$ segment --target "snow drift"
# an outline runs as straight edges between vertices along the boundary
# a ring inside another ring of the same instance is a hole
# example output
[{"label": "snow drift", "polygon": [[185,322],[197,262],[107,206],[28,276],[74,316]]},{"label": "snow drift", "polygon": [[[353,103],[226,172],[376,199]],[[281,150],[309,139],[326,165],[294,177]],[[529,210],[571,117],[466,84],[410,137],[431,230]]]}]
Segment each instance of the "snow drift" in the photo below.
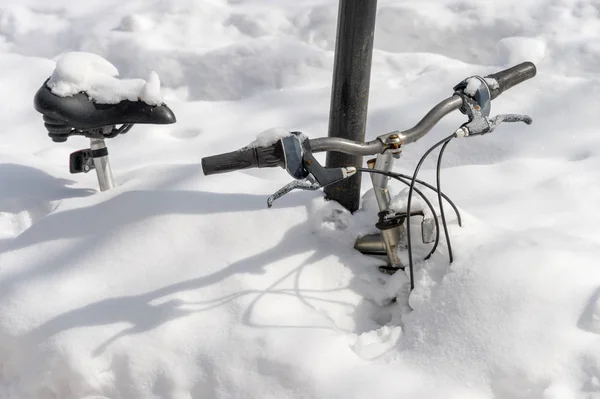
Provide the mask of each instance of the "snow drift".
[{"label": "snow drift", "polygon": [[[0,398],[499,398],[600,398],[600,213],[596,210],[600,195],[599,74],[600,11],[594,1],[501,0],[497,2],[380,0],[367,137],[411,126],[465,77],[494,72],[530,58],[538,64],[538,77],[502,95],[492,106],[492,114],[514,112],[531,114],[534,126],[502,126],[492,135],[453,142],[447,149],[442,185],[463,211],[465,227],[450,223],[456,262],[448,268],[444,247],[428,262],[419,262],[409,315],[395,306],[380,306],[399,283],[376,272],[377,262],[351,249],[357,235],[373,231],[374,198],[366,191],[362,210],[351,216],[319,193],[293,193],[266,209],[266,197],[289,180],[284,170],[253,170],[211,177],[201,176],[200,158],[250,145],[258,133],[277,126],[315,137],[326,134],[337,9],[336,1],[129,1],[72,1],[8,0],[0,4],[0,119],[3,123],[0,147]],[[52,74],[61,55],[72,51],[96,53],[109,61],[108,77],[118,68],[121,80],[147,77],[154,69],[162,81],[161,95],[179,118],[173,126],[140,126],[108,143],[118,188],[98,194],[94,175],[68,175],[68,153],[88,145],[77,137],[62,145],[52,143],[31,103],[36,90]],[[456,129],[463,120],[459,113],[444,120],[429,136],[406,149],[396,170],[408,173],[425,148]],[[422,177],[434,177],[430,162]]]}]

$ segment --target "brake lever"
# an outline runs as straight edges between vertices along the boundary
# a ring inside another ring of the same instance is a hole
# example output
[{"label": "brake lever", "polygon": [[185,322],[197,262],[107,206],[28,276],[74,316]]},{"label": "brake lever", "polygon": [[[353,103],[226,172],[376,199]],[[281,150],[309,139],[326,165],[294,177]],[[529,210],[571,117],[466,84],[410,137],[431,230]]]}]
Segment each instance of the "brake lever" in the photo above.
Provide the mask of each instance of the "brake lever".
[{"label": "brake lever", "polygon": [[[522,122],[529,125],[533,122],[532,118],[526,115],[516,114],[501,114],[491,118],[489,116],[491,109],[491,96],[489,87],[485,79],[475,76],[464,81],[455,87],[455,94],[458,94],[463,100],[463,106],[460,111],[468,116],[469,121],[462,125],[455,133],[457,137],[466,137],[485,134],[493,132],[500,124],[505,122],[509,123]],[[468,90],[470,79],[476,79],[480,81],[478,86],[474,91],[472,87]]]},{"label": "brake lever", "polygon": [[286,169],[290,175],[296,179],[290,183],[283,187],[268,198],[267,202],[268,208],[272,207],[274,201],[296,189],[301,190],[314,191],[348,178],[356,173],[356,168],[352,167],[336,168],[327,168],[322,166],[314,157],[311,150],[309,140],[297,132],[293,132],[291,136],[284,137],[281,141],[286,159]]},{"label": "brake lever", "polygon": [[300,180],[295,180],[286,185],[267,198],[267,204],[270,209],[271,208],[275,200],[279,199],[293,190],[297,189],[300,190],[314,191],[320,189],[322,186],[318,182],[314,181],[313,177],[309,175],[308,177]]},{"label": "brake lever", "polygon": [[500,114],[495,117],[490,119],[491,128],[490,132],[492,132],[496,127],[502,123],[507,122],[507,123],[522,122],[530,126],[533,122],[532,118],[527,115],[517,114]]}]

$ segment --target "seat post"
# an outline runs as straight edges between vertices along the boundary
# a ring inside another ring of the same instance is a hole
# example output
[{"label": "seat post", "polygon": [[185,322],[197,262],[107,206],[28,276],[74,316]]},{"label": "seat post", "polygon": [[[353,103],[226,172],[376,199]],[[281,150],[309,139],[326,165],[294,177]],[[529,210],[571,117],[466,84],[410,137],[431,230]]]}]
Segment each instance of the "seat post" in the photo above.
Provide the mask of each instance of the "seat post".
[{"label": "seat post", "polygon": [[114,187],[114,184],[112,172],[109,161],[107,148],[104,139],[100,138],[91,138],[91,152],[95,169],[97,174],[100,190],[105,191]]}]

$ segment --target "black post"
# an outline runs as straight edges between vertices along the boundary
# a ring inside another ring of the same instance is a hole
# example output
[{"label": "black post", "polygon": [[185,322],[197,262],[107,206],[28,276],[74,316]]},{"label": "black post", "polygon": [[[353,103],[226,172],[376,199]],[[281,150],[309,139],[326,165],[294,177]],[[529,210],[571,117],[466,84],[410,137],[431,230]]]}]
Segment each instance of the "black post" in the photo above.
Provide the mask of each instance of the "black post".
[{"label": "black post", "polygon": [[[340,0],[339,8],[334,70],[328,137],[339,137],[364,142],[368,102],[375,23],[376,18],[377,0]],[[361,174],[356,175],[337,184],[326,187],[324,191],[328,199],[335,200],[352,212],[359,208],[360,196]],[[339,153],[329,152],[326,158],[326,167],[362,166],[362,156],[353,156]]]}]

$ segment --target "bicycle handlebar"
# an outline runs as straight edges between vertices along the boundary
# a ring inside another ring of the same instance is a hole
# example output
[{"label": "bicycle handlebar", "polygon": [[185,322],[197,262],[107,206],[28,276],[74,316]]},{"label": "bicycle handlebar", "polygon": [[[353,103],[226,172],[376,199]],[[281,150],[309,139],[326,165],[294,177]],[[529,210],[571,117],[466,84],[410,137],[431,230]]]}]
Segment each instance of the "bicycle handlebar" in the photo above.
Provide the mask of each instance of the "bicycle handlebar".
[{"label": "bicycle handlebar", "polygon": [[[397,131],[389,134],[397,134],[401,143],[406,144],[411,143],[416,141],[425,135],[444,117],[462,106],[462,98],[456,95],[441,102],[433,108],[422,118],[420,122],[411,129],[401,132]],[[365,143],[339,138],[318,138],[310,140],[311,148],[313,152],[335,151],[353,155],[372,155],[382,153],[386,148],[385,143],[378,138],[372,141]]]},{"label": "bicycle handlebar", "polygon": [[[413,128],[401,132],[397,131],[389,134],[397,134],[402,144],[413,143],[427,134],[439,121],[452,112],[461,108],[463,104],[462,97],[455,95],[444,100],[431,109]],[[339,138],[331,138],[319,138],[310,140],[311,147],[314,152],[334,151],[354,155],[373,155],[383,152],[386,148],[384,143],[378,139],[365,143]],[[486,76],[486,82],[489,86],[492,100],[496,98],[505,91],[536,76],[536,66],[530,62],[524,62],[508,69]]]},{"label": "bicycle handlebar", "polygon": [[[255,167],[259,168],[281,166],[285,167],[285,155],[280,142],[270,146],[258,148],[245,148],[238,151],[202,158],[202,167],[205,175],[215,174]],[[435,105],[413,128],[403,131],[396,131],[389,134],[398,136],[399,143],[403,145],[415,142],[427,134],[442,118],[463,106],[463,98],[456,94]],[[361,156],[383,153],[387,148],[387,144],[380,138],[367,142],[361,142],[340,138],[327,137],[308,140],[313,153],[331,151]],[[532,62],[524,62],[508,69],[486,76],[485,81],[490,91],[491,99],[495,99],[505,91],[535,76],[536,68]]]},{"label": "bicycle handlebar", "polygon": [[490,88],[491,96],[492,100],[496,98],[505,91],[523,82],[536,76],[537,71],[535,65],[530,62],[524,62],[515,66],[488,76],[485,78],[495,80],[497,85],[491,83]]},{"label": "bicycle handlebar", "polygon": [[251,148],[247,148],[236,151],[203,158],[201,162],[203,171],[205,175],[210,175],[228,172],[250,168],[281,167],[285,167],[285,157],[283,153],[282,143],[278,142],[271,146]]}]

